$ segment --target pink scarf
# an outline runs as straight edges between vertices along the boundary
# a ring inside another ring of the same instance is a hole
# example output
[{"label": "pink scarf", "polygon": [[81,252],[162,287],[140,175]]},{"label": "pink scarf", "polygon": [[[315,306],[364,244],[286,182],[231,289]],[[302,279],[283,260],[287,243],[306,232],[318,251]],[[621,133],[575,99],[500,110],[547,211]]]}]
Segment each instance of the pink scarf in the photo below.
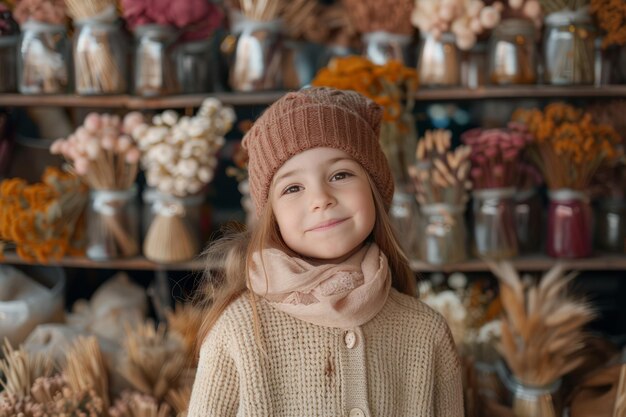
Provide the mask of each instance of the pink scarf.
[{"label": "pink scarf", "polygon": [[[314,265],[300,258],[294,258],[277,249],[266,249],[253,255],[253,262],[250,272],[250,283],[252,291],[269,301],[276,308],[304,321],[322,326],[340,328],[350,328],[364,324],[374,317],[383,307],[390,290],[391,280],[387,258],[379,249],[375,243],[364,247],[341,264],[332,264]],[[264,265],[260,260],[263,256]]]}]

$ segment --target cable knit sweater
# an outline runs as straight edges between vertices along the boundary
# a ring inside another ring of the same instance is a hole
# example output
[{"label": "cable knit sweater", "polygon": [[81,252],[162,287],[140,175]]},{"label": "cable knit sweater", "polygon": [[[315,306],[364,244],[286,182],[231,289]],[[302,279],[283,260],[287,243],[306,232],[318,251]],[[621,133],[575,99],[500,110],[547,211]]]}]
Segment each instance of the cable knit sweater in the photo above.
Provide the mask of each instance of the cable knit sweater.
[{"label": "cable knit sweater", "polygon": [[188,417],[267,416],[333,416],[360,417],[431,416],[462,417],[463,403],[460,364],[450,332],[443,318],[419,300],[392,290],[381,312],[364,325],[350,329],[327,328],[304,322],[274,308],[263,299],[257,303],[261,325],[261,333],[267,356],[256,345],[251,303],[247,296],[242,296],[228,306],[204,342],[201,349],[199,366],[193,388]]}]

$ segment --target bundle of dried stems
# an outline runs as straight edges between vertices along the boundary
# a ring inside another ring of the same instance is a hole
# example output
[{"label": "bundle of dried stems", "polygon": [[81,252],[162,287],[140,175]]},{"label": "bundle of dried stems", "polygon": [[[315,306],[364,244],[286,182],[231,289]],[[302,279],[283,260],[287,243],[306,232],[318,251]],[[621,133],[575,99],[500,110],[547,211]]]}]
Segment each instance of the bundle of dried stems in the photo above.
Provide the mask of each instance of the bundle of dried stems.
[{"label": "bundle of dried stems", "polygon": [[[137,175],[140,156],[140,152],[119,117],[115,115],[91,113],[85,119],[84,124],[66,139],[59,139],[53,143],[50,149],[50,153],[63,155],[68,162],[68,168],[82,178],[92,191],[127,191],[132,187]],[[111,241],[116,250],[124,256],[131,256],[137,254],[139,246],[133,234],[126,230],[125,214],[119,209],[126,204],[126,200],[119,198],[107,198],[103,208],[99,212],[102,225],[101,236],[98,240],[102,242]]]},{"label": "bundle of dried stems", "polygon": [[[232,7],[241,11],[242,14],[248,19],[256,21],[271,21],[281,17],[281,14],[289,2],[285,0],[228,0],[228,4]],[[307,0],[296,0],[295,2],[302,6]]]},{"label": "bundle of dried stems", "polygon": [[413,33],[413,28],[410,19],[414,4],[414,0],[343,0],[343,3],[353,23],[361,33],[381,31],[397,34],[409,35]]},{"label": "bundle of dried stems", "polygon": [[169,331],[180,336],[187,352],[187,356],[190,366],[197,366],[198,358],[195,351],[195,347],[200,329],[205,313],[203,309],[190,304],[177,304],[174,311],[166,311],[166,317]]},{"label": "bundle of dried stems", "polygon": [[176,414],[176,417],[186,417],[189,406],[190,398],[191,400],[192,387],[188,385],[181,388],[175,390],[171,390],[166,397],[167,402],[172,406]]},{"label": "bundle of dried stems", "polygon": [[473,186],[468,178],[471,166],[469,159],[471,148],[467,146],[459,146],[454,151],[450,150],[452,132],[445,130],[425,131],[425,135],[418,143],[416,154],[417,161],[416,165],[409,167],[409,174],[417,190],[417,201],[422,205],[441,203],[457,206],[465,204],[468,198],[468,191]]},{"label": "bundle of dried stems", "polygon": [[283,9],[282,15],[288,34],[291,39],[300,39],[321,44],[327,44],[348,47],[356,46],[358,39],[358,34],[347,13],[343,5],[339,2],[328,5],[323,4],[317,1],[301,0],[289,2]]},{"label": "bundle of dried stems", "polygon": [[526,385],[536,387],[544,387],[555,382],[582,364],[585,359],[581,354],[581,350],[585,345],[584,327],[594,318],[595,313],[591,306],[583,300],[568,294],[567,290],[576,273],[565,274],[565,268],[562,263],[558,263],[548,271],[538,283],[524,284],[511,264],[503,261],[499,263],[489,262],[489,267],[500,281],[500,295],[505,314],[502,320],[502,338],[499,350],[517,380]]},{"label": "bundle of dried stems", "polygon": [[92,336],[88,338],[80,337],[76,340],[67,354],[66,365],[64,374],[69,386],[74,392],[89,391],[93,390],[96,396],[102,399],[104,405],[107,409],[110,405],[109,392],[109,379],[105,361],[96,338]]},{"label": "bundle of dried stems", "polygon": [[144,394],[150,395],[159,401],[163,399],[169,391],[179,388],[183,379],[186,359],[183,345],[177,339],[169,337],[164,326],[155,327],[150,321],[135,328],[127,327],[124,347],[126,358],[119,367],[119,371],[131,384],[137,390]]},{"label": "bundle of dried stems", "polygon": [[132,392],[124,391],[121,396],[109,410],[110,417],[172,417],[172,412],[171,407],[165,403],[159,403],[154,397],[136,392]]},{"label": "bundle of dried stems", "polygon": [[106,417],[105,409],[102,400],[92,391],[74,391],[68,387],[67,383],[61,375],[50,377],[40,377],[34,382],[30,396],[20,399],[11,395],[0,394],[0,417],[67,417],[71,416],[84,417]]},{"label": "bundle of dried stems", "polygon": [[601,165],[619,156],[618,147],[622,140],[613,127],[609,125],[598,123],[591,114],[580,109],[564,103],[550,103],[543,111],[538,109],[517,109],[512,116],[512,120],[526,125],[534,138],[534,143],[529,149],[529,154],[535,164],[541,171],[548,187],[553,190],[567,188],[577,190],[586,190],[593,176]]},{"label": "bundle of dried stems", "polygon": [[2,351],[2,356],[5,358],[0,360],[0,373],[3,377],[0,381],[0,386],[3,390],[0,394],[13,396],[18,399],[22,399],[30,394],[32,385],[37,378],[51,375],[53,371],[53,365],[49,358],[43,355],[35,355],[27,353],[23,348],[14,350],[6,338]]},{"label": "bundle of dried stems", "polygon": [[[115,52],[109,41],[109,30],[99,30],[97,26],[93,26],[90,32],[85,37],[78,33],[77,45],[73,54],[76,79],[76,88],[79,93],[91,94],[124,92],[125,88],[125,81],[123,71],[119,64],[119,60],[115,56]],[[117,16],[114,12],[116,5],[115,0],[65,0],[70,15],[76,20],[87,21],[91,20],[108,24],[112,24]]]}]

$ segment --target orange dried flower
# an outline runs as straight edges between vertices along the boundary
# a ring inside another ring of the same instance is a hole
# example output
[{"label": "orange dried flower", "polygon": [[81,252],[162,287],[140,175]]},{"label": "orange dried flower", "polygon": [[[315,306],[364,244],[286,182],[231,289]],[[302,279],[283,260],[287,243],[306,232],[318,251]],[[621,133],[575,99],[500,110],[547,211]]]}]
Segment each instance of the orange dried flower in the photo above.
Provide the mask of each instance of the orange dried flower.
[{"label": "orange dried flower", "polygon": [[535,109],[519,109],[514,112],[512,120],[526,124],[535,139],[535,144],[531,150],[535,162],[542,171],[547,184],[551,189],[568,188],[583,190],[588,187],[593,175],[602,163],[609,161],[617,156],[621,138],[611,126],[594,123],[592,115],[565,103],[554,103],[549,105],[542,111]]},{"label": "orange dried flower", "polygon": [[9,243],[15,246],[17,255],[28,261],[44,263],[52,259],[58,259],[66,254],[77,232],[76,225],[87,200],[87,189],[77,177],[54,168],[48,168],[42,177],[42,182],[29,185],[23,180],[15,178],[5,180],[0,183],[0,239],[3,243],[2,247]]}]

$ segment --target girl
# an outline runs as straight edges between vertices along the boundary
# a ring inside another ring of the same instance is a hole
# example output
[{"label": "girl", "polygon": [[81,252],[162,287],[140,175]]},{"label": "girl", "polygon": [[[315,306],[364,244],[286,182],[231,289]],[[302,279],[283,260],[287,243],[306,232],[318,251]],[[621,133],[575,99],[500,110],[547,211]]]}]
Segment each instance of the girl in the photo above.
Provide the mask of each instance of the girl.
[{"label": "girl", "polygon": [[248,148],[250,193],[260,219],[253,231],[225,239],[208,250],[208,256],[223,262],[223,275],[210,277],[208,294],[213,302],[200,335],[200,360],[189,408],[188,417],[227,416],[386,416],[463,416],[463,410],[459,360],[449,330],[443,318],[415,298],[415,279],[393,233],[387,214],[394,188],[390,170],[378,142],[382,109],[357,93],[326,88],[314,88],[287,94],[268,109],[244,138],[243,145]]}]

